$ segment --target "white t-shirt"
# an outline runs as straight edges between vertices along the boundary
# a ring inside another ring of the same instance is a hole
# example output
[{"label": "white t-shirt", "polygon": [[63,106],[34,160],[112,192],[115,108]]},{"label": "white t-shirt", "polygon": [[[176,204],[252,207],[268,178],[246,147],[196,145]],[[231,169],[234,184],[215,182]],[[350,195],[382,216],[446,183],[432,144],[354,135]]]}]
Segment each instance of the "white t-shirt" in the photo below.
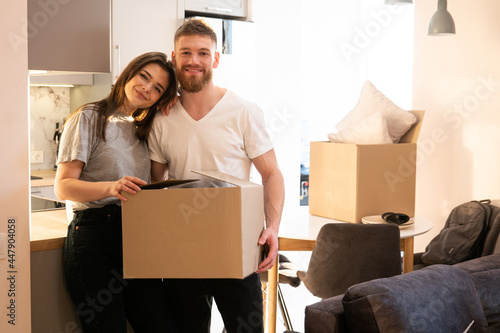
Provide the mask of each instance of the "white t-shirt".
[{"label": "white t-shirt", "polygon": [[169,178],[180,179],[188,179],[198,177],[190,171],[220,171],[242,179],[249,179],[251,160],[265,153],[273,148],[272,142],[266,130],[262,110],[256,105],[242,99],[228,89],[225,94],[207,115],[197,121],[192,118],[179,102],[171,109],[168,116],[156,115],[148,141],[151,160],[169,165]]}]

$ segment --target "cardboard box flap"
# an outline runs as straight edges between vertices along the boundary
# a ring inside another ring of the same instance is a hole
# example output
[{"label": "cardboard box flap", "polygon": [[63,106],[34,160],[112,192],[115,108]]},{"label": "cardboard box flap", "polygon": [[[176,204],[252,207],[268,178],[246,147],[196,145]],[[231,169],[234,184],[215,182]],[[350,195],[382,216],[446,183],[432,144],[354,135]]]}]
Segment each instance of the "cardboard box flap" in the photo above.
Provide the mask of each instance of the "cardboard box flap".
[{"label": "cardboard box flap", "polygon": [[260,187],[263,185],[261,185],[232,176],[219,171],[198,171],[192,170],[192,172],[208,177],[223,181],[237,186],[244,187]]},{"label": "cardboard box flap", "polygon": [[144,185],[139,188],[144,189],[161,189],[174,186],[185,184],[187,183],[199,181],[199,179],[193,179],[181,180],[169,179],[171,180],[166,180],[153,183]]},{"label": "cardboard box flap", "polygon": [[416,121],[410,129],[401,138],[399,142],[400,143],[416,143],[418,139],[424,116],[425,111],[421,110],[417,110],[419,111],[407,111],[413,114],[417,119]]},{"label": "cardboard box flap", "polygon": [[235,185],[225,181],[210,177],[206,176],[200,175],[200,180],[195,182],[192,182],[175,186],[170,189],[176,188],[174,189],[189,189],[214,188],[220,188],[239,187]]}]

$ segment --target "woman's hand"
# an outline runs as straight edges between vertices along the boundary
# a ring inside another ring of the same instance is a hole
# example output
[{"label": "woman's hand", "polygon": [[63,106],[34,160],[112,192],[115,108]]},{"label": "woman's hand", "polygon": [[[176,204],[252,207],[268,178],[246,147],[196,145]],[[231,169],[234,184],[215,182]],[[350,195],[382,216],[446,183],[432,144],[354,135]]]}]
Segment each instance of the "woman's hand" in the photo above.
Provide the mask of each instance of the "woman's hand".
[{"label": "woman's hand", "polygon": [[169,114],[170,109],[175,105],[178,101],[179,96],[176,94],[173,100],[168,103],[169,104],[163,105],[163,104],[159,106],[159,109],[163,115],[168,116]]},{"label": "woman's hand", "polygon": [[79,179],[84,165],[81,161],[76,160],[69,162],[59,162],[55,180],[55,192],[59,199],[64,200],[69,200],[77,202],[86,202],[95,201],[114,196],[123,201],[127,200],[122,194],[123,191],[134,194],[141,190],[139,186],[145,185],[146,182],[136,177],[126,176],[117,181],[111,181],[93,182],[83,181]]},{"label": "woman's hand", "polygon": [[119,180],[111,183],[110,190],[111,195],[116,197],[122,201],[128,201],[122,194],[123,191],[129,193],[134,194],[141,190],[140,186],[146,185],[147,183],[139,178],[130,176],[125,176]]}]

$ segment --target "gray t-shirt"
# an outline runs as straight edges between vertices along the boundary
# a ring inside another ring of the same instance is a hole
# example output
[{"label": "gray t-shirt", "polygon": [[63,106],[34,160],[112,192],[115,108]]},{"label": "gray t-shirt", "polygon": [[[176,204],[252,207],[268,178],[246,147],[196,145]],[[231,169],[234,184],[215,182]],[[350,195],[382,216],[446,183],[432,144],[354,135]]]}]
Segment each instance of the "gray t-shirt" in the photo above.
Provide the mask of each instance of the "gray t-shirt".
[{"label": "gray t-shirt", "polygon": [[[133,118],[117,111],[109,118],[106,129],[106,141],[97,138],[95,126],[98,113],[93,111],[93,105],[87,105],[71,118],[65,126],[62,134],[58,158],[58,163],[78,160],[85,163],[79,180],[92,182],[105,181],[116,181],[125,176],[134,176],[150,183],[150,163],[149,154],[146,142],[139,140],[136,136]],[[115,197],[109,197],[101,200],[81,203],[69,201],[67,203],[74,211],[90,208],[99,208],[109,204],[121,204],[120,200]]]}]

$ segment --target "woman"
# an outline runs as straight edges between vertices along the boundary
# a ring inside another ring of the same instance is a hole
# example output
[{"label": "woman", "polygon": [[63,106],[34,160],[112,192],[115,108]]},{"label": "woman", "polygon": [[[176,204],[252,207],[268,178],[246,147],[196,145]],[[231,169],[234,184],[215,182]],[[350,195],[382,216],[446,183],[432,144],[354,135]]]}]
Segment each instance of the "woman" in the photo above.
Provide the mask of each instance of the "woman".
[{"label": "woman", "polygon": [[126,200],[122,192],[135,193],[150,180],[150,161],[146,141],[157,109],[172,102],[176,97],[177,82],[172,64],[163,53],[152,52],[137,56],[122,72],[108,97],[100,101],[82,106],[71,115],[65,125],[61,140],[55,186],[56,195],[63,200],[69,200],[68,205],[73,208],[74,216],[69,228],[64,248],[64,268],[67,287],[77,311],[84,332],[126,332],[126,318],[130,322],[136,333],[147,332],[170,332],[172,323],[169,304],[162,290],[161,281],[152,279],[124,280],[122,276],[121,202]]}]

